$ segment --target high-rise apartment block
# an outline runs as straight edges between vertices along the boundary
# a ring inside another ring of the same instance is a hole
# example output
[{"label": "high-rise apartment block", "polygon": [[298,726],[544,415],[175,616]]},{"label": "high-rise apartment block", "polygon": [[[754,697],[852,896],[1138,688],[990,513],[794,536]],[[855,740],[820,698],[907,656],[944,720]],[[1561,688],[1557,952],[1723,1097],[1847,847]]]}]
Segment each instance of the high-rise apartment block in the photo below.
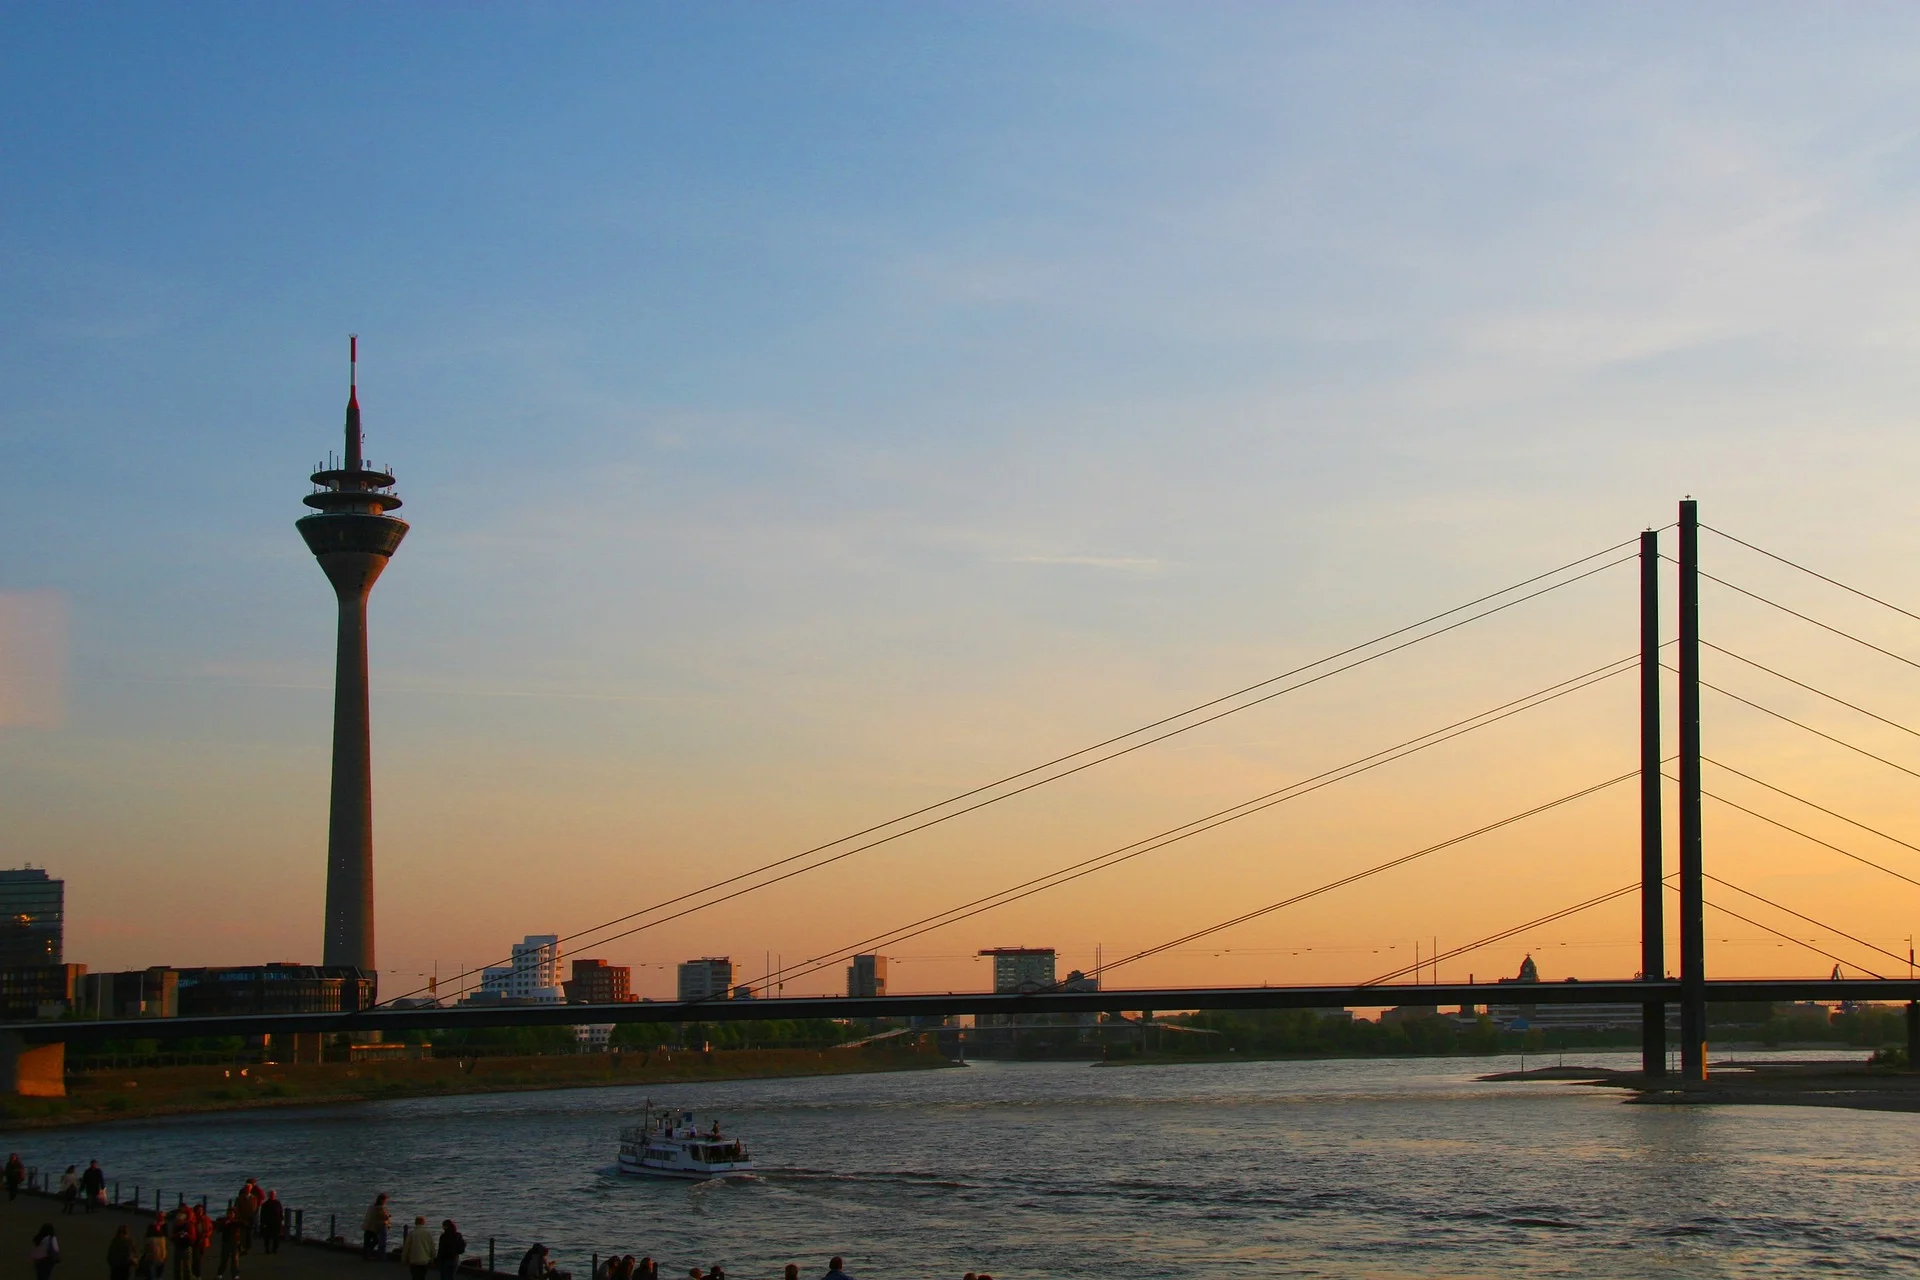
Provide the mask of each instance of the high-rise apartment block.
[{"label": "high-rise apartment block", "polygon": [[995,994],[1027,993],[1055,987],[1056,950],[1051,948],[1003,947],[982,950],[977,954],[993,958]]},{"label": "high-rise apartment block", "polygon": [[627,966],[612,965],[602,959],[577,959],[572,960],[572,978],[563,984],[567,1002],[596,1004],[633,1002],[637,999],[630,991],[631,969]]},{"label": "high-rise apartment block", "polygon": [[561,949],[559,935],[527,935],[523,941],[512,945],[510,965],[486,968],[482,972],[481,995],[492,1000],[506,999],[531,1003],[561,1003],[564,999],[561,988]]},{"label": "high-rise apartment block", "polygon": [[0,869],[0,968],[40,965],[58,965],[63,962],[64,880],[52,879],[44,869],[26,867],[18,869]]},{"label": "high-rise apartment block", "polygon": [[852,998],[870,998],[884,996],[887,992],[887,968],[885,956],[875,955],[855,955],[847,971],[847,995]]},{"label": "high-rise apartment block", "polygon": [[677,969],[678,1000],[687,1001],[729,997],[732,988],[733,964],[729,957],[707,957],[680,963]]},{"label": "high-rise apartment block", "polygon": [[561,984],[561,949],[559,935],[529,935],[512,947],[512,964],[515,974],[515,994],[530,996],[557,992]]}]

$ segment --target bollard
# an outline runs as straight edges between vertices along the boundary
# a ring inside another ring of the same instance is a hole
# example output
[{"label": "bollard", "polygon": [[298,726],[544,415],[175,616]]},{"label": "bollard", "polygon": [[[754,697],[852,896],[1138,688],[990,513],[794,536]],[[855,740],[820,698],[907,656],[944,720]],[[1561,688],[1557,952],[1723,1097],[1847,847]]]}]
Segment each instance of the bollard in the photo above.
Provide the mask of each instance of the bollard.
[{"label": "bollard", "polygon": [[328,1238],[329,1245],[338,1235],[337,1228],[337,1214],[330,1216]]},{"label": "bollard", "polygon": [[120,1183],[117,1179],[114,1184],[113,1204],[117,1206],[122,1203],[120,1197]]},{"label": "bollard", "polygon": [[296,1240],[304,1242],[304,1209],[293,1210],[294,1226],[294,1235]]},{"label": "bollard", "polygon": [[599,1274],[599,1262],[597,1252],[591,1254],[592,1261],[591,1262],[590,1277],[594,1280],[598,1280]]},{"label": "bollard", "polygon": [[489,1237],[488,1248],[488,1271],[490,1275],[495,1274],[495,1241],[493,1237]]}]

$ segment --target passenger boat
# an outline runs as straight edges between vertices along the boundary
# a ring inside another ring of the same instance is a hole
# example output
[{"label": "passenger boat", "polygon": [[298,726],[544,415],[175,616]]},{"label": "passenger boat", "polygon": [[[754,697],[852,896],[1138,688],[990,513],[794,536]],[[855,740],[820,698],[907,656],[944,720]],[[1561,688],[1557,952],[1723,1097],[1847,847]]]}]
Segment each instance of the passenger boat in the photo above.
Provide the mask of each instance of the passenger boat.
[{"label": "passenger boat", "polygon": [[618,1169],[625,1174],[699,1180],[750,1176],[755,1165],[740,1140],[723,1135],[717,1120],[703,1131],[695,1123],[693,1112],[654,1108],[645,1106],[641,1125],[621,1128]]}]

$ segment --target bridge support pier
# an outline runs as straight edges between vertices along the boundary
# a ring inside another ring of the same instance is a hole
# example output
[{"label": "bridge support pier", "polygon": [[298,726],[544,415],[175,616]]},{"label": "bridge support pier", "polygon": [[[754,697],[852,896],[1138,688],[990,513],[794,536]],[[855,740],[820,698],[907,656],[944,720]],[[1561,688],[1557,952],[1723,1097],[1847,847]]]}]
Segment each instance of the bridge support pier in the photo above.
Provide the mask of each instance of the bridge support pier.
[{"label": "bridge support pier", "polygon": [[65,1098],[65,1042],[46,1044],[27,1044],[18,1034],[0,1032],[0,1096]]},{"label": "bridge support pier", "polygon": [[1908,1070],[1920,1070],[1920,1001],[1909,1001],[1906,1007],[1906,1019]]}]

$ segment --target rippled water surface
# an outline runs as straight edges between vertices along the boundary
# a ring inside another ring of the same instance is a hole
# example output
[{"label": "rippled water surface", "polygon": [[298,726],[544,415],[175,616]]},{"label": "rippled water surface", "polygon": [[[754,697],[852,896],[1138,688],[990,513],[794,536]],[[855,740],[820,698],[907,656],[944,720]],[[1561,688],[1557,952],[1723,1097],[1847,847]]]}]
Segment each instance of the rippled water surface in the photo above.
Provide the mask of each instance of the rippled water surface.
[{"label": "rippled water surface", "polygon": [[641,1101],[635,1089],[573,1090],[284,1110],[10,1135],[6,1143],[42,1167],[100,1158],[113,1178],[225,1197],[250,1173],[307,1211],[310,1232],[336,1211],[348,1235],[375,1189],[391,1192],[399,1216],[455,1217],[480,1248],[496,1234],[502,1262],[537,1237],[583,1276],[589,1251],[652,1252],[668,1276],[719,1260],[739,1280],[774,1275],[791,1259],[816,1276],[834,1251],[864,1280],[988,1270],[999,1276],[1622,1276],[1911,1275],[1920,1269],[1920,1116],[1806,1108],[1669,1108],[1623,1105],[1615,1093],[1561,1085],[1477,1083],[1475,1075],[1517,1063],[1479,1059],[1096,1068],[1083,1064],[977,1063],[964,1069],[818,1079],[681,1085],[652,1097],[716,1115],[747,1140],[764,1172],[753,1182],[694,1186],[625,1179],[611,1172],[617,1131]]}]

